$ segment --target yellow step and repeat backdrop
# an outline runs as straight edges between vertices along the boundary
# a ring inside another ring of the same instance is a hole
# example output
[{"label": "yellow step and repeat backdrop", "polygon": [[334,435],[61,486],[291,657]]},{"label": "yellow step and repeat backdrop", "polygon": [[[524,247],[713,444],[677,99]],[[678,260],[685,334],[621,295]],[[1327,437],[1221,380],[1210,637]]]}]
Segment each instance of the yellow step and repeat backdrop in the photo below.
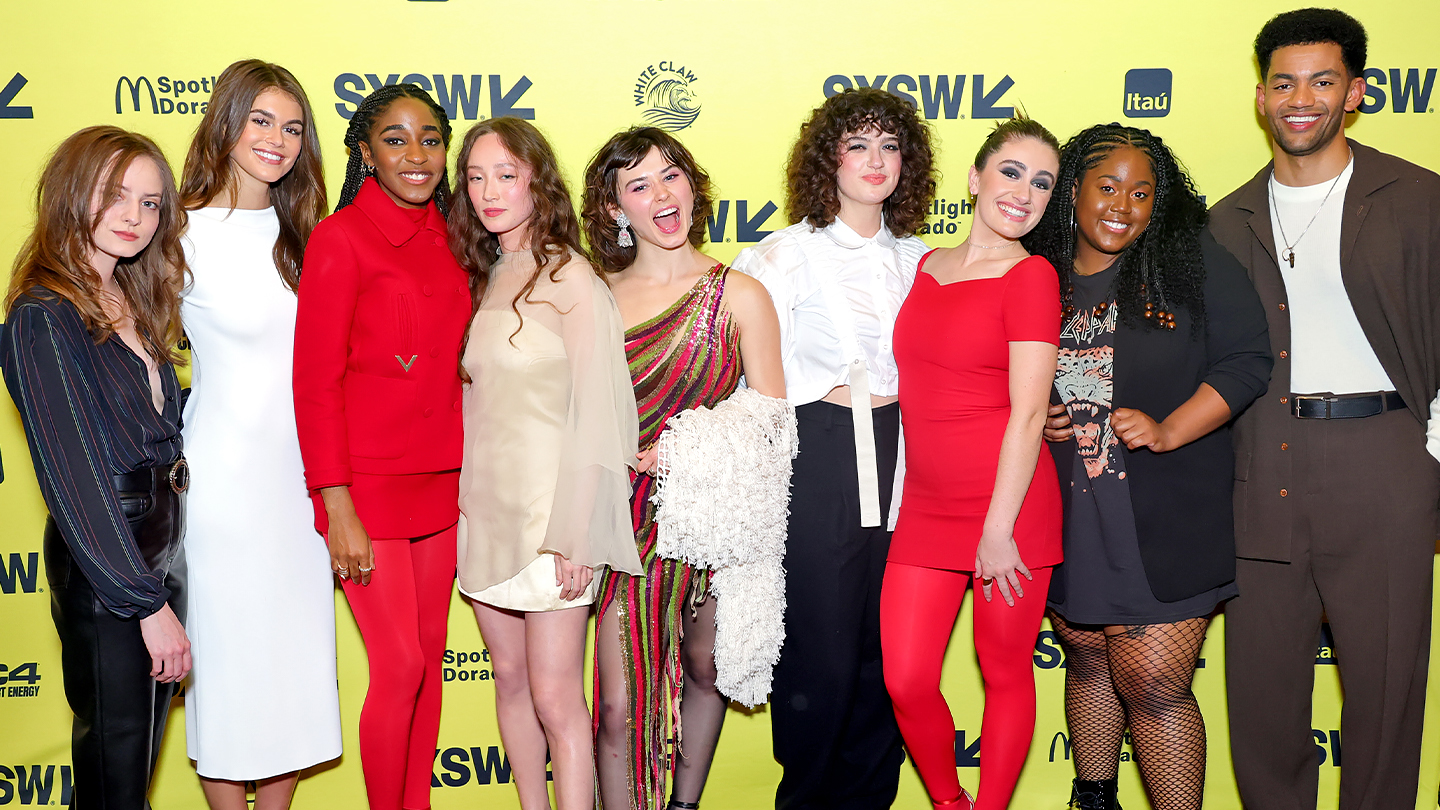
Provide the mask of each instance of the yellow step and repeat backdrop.
[{"label": "yellow step and repeat backdrop", "polygon": [[[1253,105],[1256,70],[1249,44],[1265,19],[1291,6],[1271,0],[1223,0],[1098,8],[1056,0],[1017,5],[954,0],[527,0],[320,0],[259,6],[157,0],[138,6],[87,0],[6,3],[0,35],[0,257],[8,264],[31,224],[34,185],[48,152],[69,133],[88,124],[111,123],[145,132],[161,143],[178,167],[219,72],[236,58],[257,57],[286,65],[301,79],[314,105],[333,200],[342,182],[345,122],[365,93],[388,82],[418,82],[452,113],[458,134],[473,121],[506,114],[530,118],[551,137],[573,187],[590,155],[613,131],[647,121],[677,129],[719,187],[709,249],[722,260],[784,224],[782,162],[802,120],[824,97],[853,86],[881,86],[912,101],[934,128],[943,180],[923,237],[934,246],[959,243],[970,225],[965,172],[987,128],[1022,107],[1063,139],[1095,122],[1121,121],[1160,132],[1190,168],[1202,192],[1214,201],[1254,174],[1269,157]],[[7,475],[0,487],[0,806],[63,806],[70,798],[69,722],[39,549],[43,513],[18,420],[7,398],[0,397],[0,441]],[[1440,4],[1342,1],[1371,31],[1368,95],[1350,136],[1440,170],[1440,122],[1435,113]],[[434,807],[519,807],[495,723],[488,657],[469,608],[457,598],[451,616],[443,723],[434,765]],[[1020,808],[1062,807],[1073,773],[1062,708],[1064,654],[1048,628],[1037,637],[1034,658],[1040,706],[1034,745],[1013,806]],[[365,803],[355,730],[368,675],[358,632],[337,591],[340,676],[347,753],[306,776],[295,799],[297,808],[356,808]],[[705,798],[708,810],[763,807],[771,803],[780,770],[771,757],[768,714],[731,711]],[[1225,726],[1222,620],[1212,628],[1195,684],[1209,727],[1208,797],[1211,808],[1238,808]],[[982,700],[966,610],[955,633],[943,685],[955,711],[961,781],[976,784]],[[1331,648],[1317,650],[1314,737],[1321,763],[1321,805],[1333,807],[1342,761],[1338,678]],[[203,797],[184,749],[183,704],[177,700],[152,797],[157,808],[203,807]],[[1435,807],[1440,770],[1440,710],[1430,710],[1418,807]],[[1122,764],[1122,802],[1146,806],[1129,745]],[[897,807],[925,807],[921,783],[907,766]],[[285,662],[255,660],[254,667],[285,667]]]}]

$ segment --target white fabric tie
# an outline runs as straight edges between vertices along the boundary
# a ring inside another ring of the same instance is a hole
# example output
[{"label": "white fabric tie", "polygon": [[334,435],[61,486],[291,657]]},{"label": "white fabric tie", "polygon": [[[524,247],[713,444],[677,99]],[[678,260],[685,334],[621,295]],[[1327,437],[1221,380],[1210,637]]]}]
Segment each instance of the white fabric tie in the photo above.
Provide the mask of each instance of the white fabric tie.
[{"label": "white fabric tie", "polygon": [[864,357],[852,359],[849,365],[849,383],[856,452],[856,458],[861,519],[861,527],[881,527],[877,463],[867,366]]},{"label": "white fabric tie", "polygon": [[879,504],[878,473],[871,407],[871,398],[866,359],[858,344],[853,313],[833,274],[821,274],[823,295],[831,320],[836,326],[843,353],[849,359],[848,374],[855,445],[861,520],[861,527],[878,527],[882,525]]}]

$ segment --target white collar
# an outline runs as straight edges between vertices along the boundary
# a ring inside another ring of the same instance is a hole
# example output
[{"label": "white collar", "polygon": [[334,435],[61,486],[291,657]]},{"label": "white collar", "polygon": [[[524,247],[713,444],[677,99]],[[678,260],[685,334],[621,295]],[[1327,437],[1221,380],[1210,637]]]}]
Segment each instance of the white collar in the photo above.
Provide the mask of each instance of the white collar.
[{"label": "white collar", "polygon": [[882,220],[880,228],[873,237],[867,238],[860,235],[841,220],[838,216],[824,229],[824,233],[839,246],[848,249],[857,249],[870,245],[877,245],[891,250],[896,247],[897,241],[886,225],[882,213]]}]

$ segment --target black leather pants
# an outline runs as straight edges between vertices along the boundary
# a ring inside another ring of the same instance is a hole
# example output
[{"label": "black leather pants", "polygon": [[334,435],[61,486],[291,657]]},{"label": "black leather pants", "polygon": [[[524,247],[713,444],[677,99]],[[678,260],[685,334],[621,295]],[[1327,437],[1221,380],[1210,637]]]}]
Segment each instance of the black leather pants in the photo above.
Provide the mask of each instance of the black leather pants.
[{"label": "black leather pants", "polygon": [[[64,689],[74,716],[72,739],[73,794],[71,810],[148,810],[148,785],[158,756],[171,700],[179,689],[176,683],[158,683],[149,675],[153,664],[142,637],[138,618],[120,619],[103,606],[71,556],[71,552],[52,518],[47,520],[44,537],[45,568],[51,592],[52,616],[61,640]],[[122,504],[144,559],[155,571],[167,571],[165,585],[171,592],[169,604],[182,624],[185,620],[184,495],[173,491],[165,481],[159,479],[149,493],[121,492]]]}]

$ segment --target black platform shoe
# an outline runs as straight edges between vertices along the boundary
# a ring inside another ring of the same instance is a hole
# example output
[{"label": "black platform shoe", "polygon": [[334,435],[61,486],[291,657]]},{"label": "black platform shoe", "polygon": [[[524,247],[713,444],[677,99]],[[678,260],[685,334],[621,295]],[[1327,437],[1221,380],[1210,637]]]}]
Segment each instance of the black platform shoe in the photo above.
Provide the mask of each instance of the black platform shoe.
[{"label": "black platform shoe", "polygon": [[1093,781],[1072,779],[1072,795],[1068,806],[1077,810],[1122,810],[1117,798],[1118,778]]}]

